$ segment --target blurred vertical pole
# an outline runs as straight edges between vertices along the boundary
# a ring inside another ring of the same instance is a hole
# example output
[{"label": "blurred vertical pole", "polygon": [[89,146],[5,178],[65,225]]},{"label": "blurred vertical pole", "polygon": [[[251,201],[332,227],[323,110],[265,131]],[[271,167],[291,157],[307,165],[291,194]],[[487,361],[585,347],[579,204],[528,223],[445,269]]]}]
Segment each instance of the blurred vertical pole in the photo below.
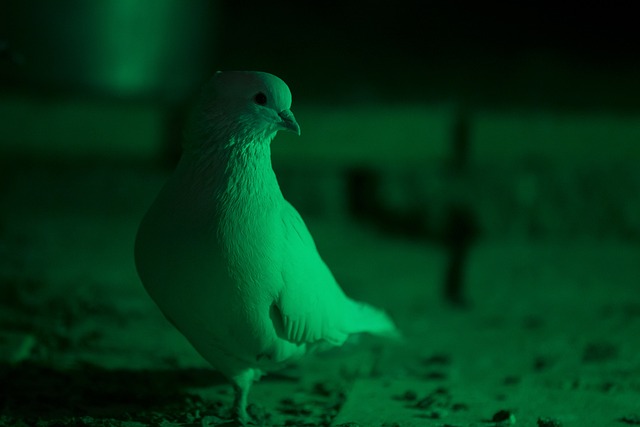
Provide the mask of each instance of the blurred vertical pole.
[{"label": "blurred vertical pole", "polygon": [[457,112],[452,131],[452,137],[453,149],[451,167],[451,178],[453,199],[448,207],[444,233],[444,239],[449,255],[443,290],[443,295],[446,301],[455,307],[466,307],[469,303],[465,295],[465,268],[470,248],[477,234],[477,223],[468,201],[469,185],[468,173],[470,134],[470,126],[468,114],[466,108],[460,108]]}]

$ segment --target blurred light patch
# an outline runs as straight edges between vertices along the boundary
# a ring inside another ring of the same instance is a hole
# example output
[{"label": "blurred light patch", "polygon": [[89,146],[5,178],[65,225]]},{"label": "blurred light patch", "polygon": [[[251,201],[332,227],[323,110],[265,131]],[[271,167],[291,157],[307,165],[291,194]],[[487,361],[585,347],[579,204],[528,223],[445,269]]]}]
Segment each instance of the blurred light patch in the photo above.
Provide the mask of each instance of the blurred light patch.
[{"label": "blurred light patch", "polygon": [[102,94],[121,98],[140,97],[158,97],[169,100],[182,98],[209,73],[216,30],[216,3],[205,0],[182,1],[178,0],[96,0],[92,1],[66,0],[51,2],[10,0],[5,6],[6,36],[8,45],[24,59],[24,64],[12,79],[25,87],[49,88]]},{"label": "blurred light patch", "polygon": [[473,129],[471,133],[471,144],[474,160],[485,163],[498,161],[517,162],[533,159],[546,159],[560,162],[564,165],[594,165],[606,162],[623,162],[640,157],[640,118],[637,114],[589,113],[573,113],[554,111],[492,111],[485,109],[474,114]]}]

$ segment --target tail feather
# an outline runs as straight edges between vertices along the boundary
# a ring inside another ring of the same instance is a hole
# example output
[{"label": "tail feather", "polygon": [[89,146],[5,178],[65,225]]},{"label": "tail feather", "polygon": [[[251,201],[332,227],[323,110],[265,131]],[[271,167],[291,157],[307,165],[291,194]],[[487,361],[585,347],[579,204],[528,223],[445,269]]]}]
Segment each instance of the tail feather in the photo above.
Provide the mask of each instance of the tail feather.
[{"label": "tail feather", "polygon": [[401,341],[402,337],[394,322],[384,311],[365,303],[357,301],[351,301],[351,307],[352,307],[349,325],[349,334],[365,333],[369,333],[374,335]]}]

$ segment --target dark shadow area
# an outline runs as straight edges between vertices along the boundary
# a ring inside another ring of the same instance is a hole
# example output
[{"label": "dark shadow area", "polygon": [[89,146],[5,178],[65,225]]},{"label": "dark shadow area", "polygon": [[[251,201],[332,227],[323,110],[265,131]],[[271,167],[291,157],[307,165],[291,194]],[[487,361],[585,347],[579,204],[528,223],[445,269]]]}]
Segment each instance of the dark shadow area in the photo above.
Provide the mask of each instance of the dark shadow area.
[{"label": "dark shadow area", "polygon": [[221,402],[203,402],[202,398],[188,390],[226,383],[225,379],[215,371],[207,369],[146,370],[106,369],[89,365],[67,370],[60,370],[33,363],[23,363],[15,366],[4,364],[0,365],[0,413],[6,416],[26,420],[35,418],[52,419],[71,417],[117,418],[145,422],[151,421],[154,413],[161,413],[178,418],[197,409],[201,410],[213,410],[222,406]]},{"label": "dark shadow area", "polygon": [[429,219],[427,210],[413,207],[405,210],[394,209],[386,205],[381,194],[381,185],[384,179],[378,171],[371,168],[353,168],[348,171],[346,178],[347,182],[348,204],[349,214],[362,223],[367,223],[387,234],[399,236],[411,240],[432,240],[436,238],[433,232],[428,226]]}]

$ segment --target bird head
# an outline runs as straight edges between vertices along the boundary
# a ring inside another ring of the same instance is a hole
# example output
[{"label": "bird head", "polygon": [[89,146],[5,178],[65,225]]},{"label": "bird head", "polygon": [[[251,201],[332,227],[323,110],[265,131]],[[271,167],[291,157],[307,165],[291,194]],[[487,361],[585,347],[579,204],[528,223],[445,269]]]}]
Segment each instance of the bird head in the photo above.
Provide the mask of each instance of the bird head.
[{"label": "bird head", "polygon": [[283,130],[300,134],[300,128],[293,114],[290,109],[292,100],[291,93],[287,85],[279,78],[269,73],[248,71],[218,71],[205,86],[197,113],[197,124],[198,132],[208,140],[212,133],[223,134],[230,139],[236,141],[240,140],[255,141],[265,140],[270,141],[278,131]]}]

